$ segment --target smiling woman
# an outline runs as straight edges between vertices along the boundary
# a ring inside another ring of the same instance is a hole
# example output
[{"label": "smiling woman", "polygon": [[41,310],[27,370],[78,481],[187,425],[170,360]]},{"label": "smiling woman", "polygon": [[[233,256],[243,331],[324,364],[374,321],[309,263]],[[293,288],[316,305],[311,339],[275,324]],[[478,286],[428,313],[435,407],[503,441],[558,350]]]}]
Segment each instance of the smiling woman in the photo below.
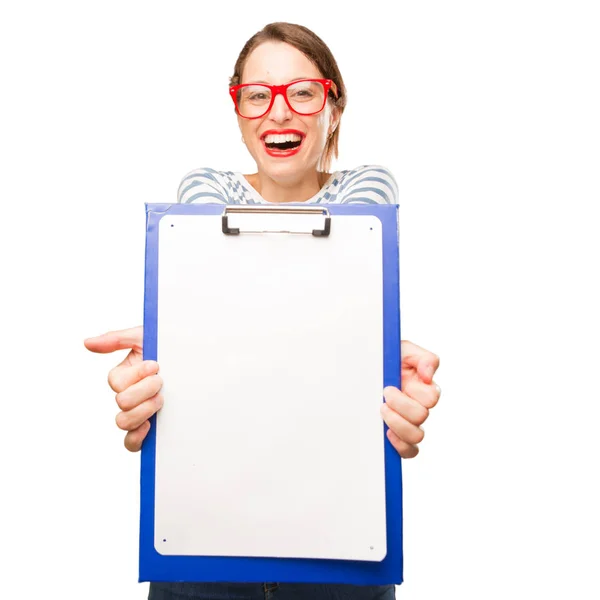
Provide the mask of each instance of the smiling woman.
[{"label": "smiling woman", "polygon": [[[393,175],[383,166],[363,165],[353,169],[330,172],[331,160],[337,156],[341,117],[346,103],[346,89],[334,57],[321,39],[305,27],[287,23],[272,23],[250,38],[239,55],[229,87],[243,140],[258,169],[251,174],[202,168],[185,175],[179,187],[178,203],[260,204],[277,203],[397,203],[398,191]],[[142,361],[142,327],[108,333],[85,341],[88,350],[104,353],[129,348],[131,352],[122,363],[110,371],[109,380],[121,412],[117,416],[117,425],[126,432],[125,447],[138,452],[149,430],[149,420],[163,405],[162,384],[156,361]],[[384,389],[381,416],[388,426],[387,439],[404,459],[416,456],[424,434],[421,427],[440,397],[440,390],[432,380],[440,362],[436,355],[407,341],[401,341],[401,367],[402,389],[391,387]],[[255,584],[151,583],[149,600],[202,599],[260,599],[273,597],[280,600],[337,598],[356,599],[395,598],[394,586],[368,586],[273,583]]]},{"label": "smiling woman", "polygon": [[248,174],[204,168],[195,170],[184,177],[179,189],[178,203],[217,202],[243,204],[296,202],[309,203],[397,203],[397,185],[391,173],[382,166],[365,165],[349,170],[329,172],[332,159],[337,156],[341,117],[346,104],[346,89],[335,59],[323,41],[306,27],[286,23],[272,23],[254,35],[245,45],[236,63],[228,91],[233,101],[243,141],[257,166],[257,173]]}]

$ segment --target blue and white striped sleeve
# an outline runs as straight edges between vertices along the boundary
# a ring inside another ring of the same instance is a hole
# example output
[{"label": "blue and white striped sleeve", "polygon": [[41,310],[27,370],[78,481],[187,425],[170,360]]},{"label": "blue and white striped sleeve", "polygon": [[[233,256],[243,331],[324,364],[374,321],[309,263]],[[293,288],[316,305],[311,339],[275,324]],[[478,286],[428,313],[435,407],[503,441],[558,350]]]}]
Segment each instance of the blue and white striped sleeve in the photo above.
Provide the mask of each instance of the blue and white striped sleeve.
[{"label": "blue and white striped sleeve", "polygon": [[186,204],[195,203],[207,204],[208,203],[228,203],[228,197],[227,188],[220,172],[210,168],[201,168],[192,171],[183,177],[178,189],[177,202]]},{"label": "blue and white striped sleeve", "polygon": [[363,204],[398,204],[398,187],[394,177],[388,169],[382,166],[376,165],[365,165],[355,169],[348,173],[347,179],[341,183],[339,194],[339,203],[344,204],[358,203]]}]

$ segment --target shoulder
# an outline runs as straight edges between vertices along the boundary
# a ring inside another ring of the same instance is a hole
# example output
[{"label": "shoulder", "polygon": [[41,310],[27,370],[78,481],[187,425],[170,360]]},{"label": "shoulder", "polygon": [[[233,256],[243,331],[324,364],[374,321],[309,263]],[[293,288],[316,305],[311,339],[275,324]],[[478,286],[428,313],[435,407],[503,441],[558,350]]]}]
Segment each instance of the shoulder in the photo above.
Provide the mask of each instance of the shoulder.
[{"label": "shoulder", "polygon": [[229,203],[233,200],[232,196],[239,187],[236,174],[229,171],[220,171],[206,167],[193,170],[185,175],[182,179],[178,187],[177,198],[177,203]]},{"label": "shoulder", "polygon": [[345,203],[398,204],[398,187],[395,178],[389,169],[380,165],[362,165],[353,169],[341,171],[339,176],[334,180],[336,195],[335,202]]}]

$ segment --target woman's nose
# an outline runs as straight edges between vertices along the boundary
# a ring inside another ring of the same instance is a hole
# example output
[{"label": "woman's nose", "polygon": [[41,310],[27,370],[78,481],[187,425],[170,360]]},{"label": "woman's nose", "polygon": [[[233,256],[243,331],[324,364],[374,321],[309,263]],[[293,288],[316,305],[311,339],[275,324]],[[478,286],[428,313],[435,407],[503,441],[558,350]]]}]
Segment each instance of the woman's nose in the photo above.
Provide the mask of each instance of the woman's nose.
[{"label": "woman's nose", "polygon": [[270,110],[269,117],[273,120],[277,122],[281,122],[289,120],[292,116],[292,112],[286,102],[282,94],[277,94],[274,99],[273,105]]}]

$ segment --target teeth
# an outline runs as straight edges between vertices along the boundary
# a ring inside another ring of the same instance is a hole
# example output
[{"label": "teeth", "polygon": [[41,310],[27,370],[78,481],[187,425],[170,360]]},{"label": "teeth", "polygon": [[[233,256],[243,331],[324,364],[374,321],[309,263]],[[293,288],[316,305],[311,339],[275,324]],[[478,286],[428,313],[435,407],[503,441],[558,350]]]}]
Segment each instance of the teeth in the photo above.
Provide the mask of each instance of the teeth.
[{"label": "teeth", "polygon": [[265,143],[280,143],[301,141],[302,137],[297,134],[270,134],[264,137]]}]

